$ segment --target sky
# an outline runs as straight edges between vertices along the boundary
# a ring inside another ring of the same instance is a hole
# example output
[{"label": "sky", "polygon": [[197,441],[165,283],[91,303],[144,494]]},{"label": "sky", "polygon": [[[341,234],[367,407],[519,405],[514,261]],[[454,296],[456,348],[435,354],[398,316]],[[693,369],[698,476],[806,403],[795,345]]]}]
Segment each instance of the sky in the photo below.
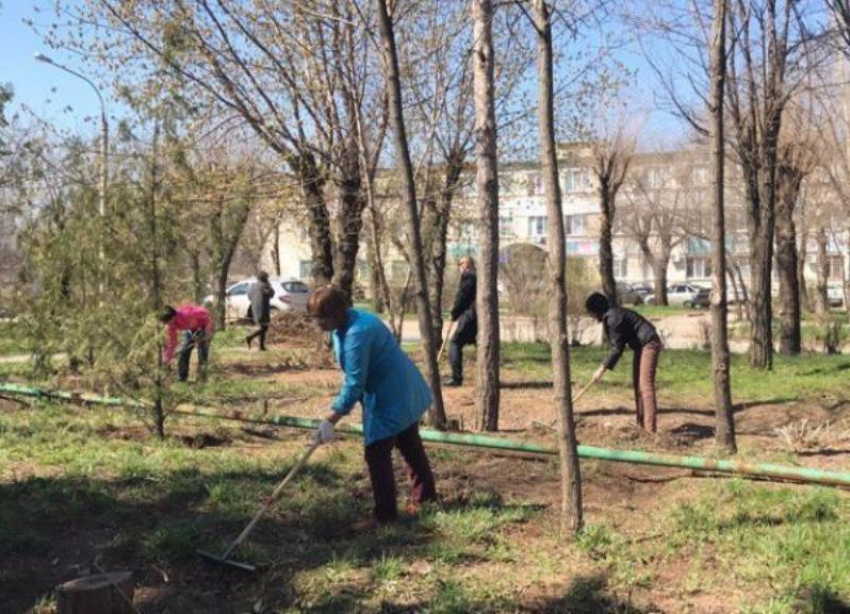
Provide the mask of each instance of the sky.
[{"label": "sky", "polygon": [[[14,98],[6,114],[11,116],[25,104],[40,118],[67,129],[84,134],[96,133],[99,124],[90,118],[99,118],[100,108],[97,96],[90,86],[83,81],[51,65],[36,61],[33,56],[37,53],[43,53],[55,61],[66,65],[75,70],[80,69],[70,54],[48,48],[31,28],[21,21],[26,18],[41,24],[49,23],[51,12],[40,14],[34,11],[34,5],[43,3],[24,0],[0,0],[0,40],[2,44],[0,55],[0,82],[11,84],[14,90]],[[105,88],[102,92],[108,103],[108,92]]]},{"label": "sky", "polygon": [[[2,44],[0,55],[0,83],[11,83],[16,94],[6,115],[11,116],[24,105],[40,118],[61,128],[87,136],[96,134],[98,128],[99,104],[96,94],[85,82],[53,66],[34,60],[35,53],[44,53],[54,60],[80,72],[84,72],[77,58],[66,52],[49,49],[23,19],[30,19],[42,26],[49,25],[53,12],[48,0],[0,0],[0,40]],[[654,73],[638,51],[622,50],[617,56],[636,74],[635,85],[625,92],[632,100],[629,110],[637,110],[641,117],[644,147],[656,145],[652,141],[663,135],[665,141],[673,140],[683,132],[680,122],[664,111],[658,109],[655,92],[658,88]],[[112,116],[120,112],[118,103],[111,101],[108,88],[102,88],[102,92],[107,101],[108,113]],[[35,10],[36,5],[45,8],[41,13]]]}]

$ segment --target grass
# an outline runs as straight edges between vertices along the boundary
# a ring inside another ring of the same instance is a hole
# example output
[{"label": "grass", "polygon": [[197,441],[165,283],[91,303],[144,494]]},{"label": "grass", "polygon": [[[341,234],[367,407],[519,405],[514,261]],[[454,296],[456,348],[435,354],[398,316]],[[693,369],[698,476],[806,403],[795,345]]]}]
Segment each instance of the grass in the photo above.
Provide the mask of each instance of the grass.
[{"label": "grass", "polygon": [[25,336],[23,327],[20,324],[13,321],[0,321],[0,355],[10,355],[27,353],[28,349],[27,340]]},{"label": "grass", "polygon": [[[850,598],[850,499],[842,493],[810,487],[777,487],[740,481],[683,480],[660,485],[652,509],[637,508],[618,516],[590,496],[588,525],[572,546],[558,534],[555,508],[507,497],[488,482],[489,476],[474,472],[473,453],[446,448],[430,452],[442,484],[462,484],[445,488],[443,506],[426,506],[419,516],[365,535],[350,529],[354,522],[370,513],[371,495],[359,442],[345,441],[320,449],[236,557],[266,565],[264,574],[228,586],[228,608],[250,612],[259,598],[274,612],[551,612],[648,614],[659,609],[632,597],[669,582],[671,573],[682,575],[674,589],[717,595],[727,606],[749,614],[781,614],[841,611]],[[28,601],[18,608],[53,614],[50,588],[70,563],[86,564],[97,555],[108,568],[134,568],[147,585],[163,571],[180,579],[186,605],[167,603],[150,605],[158,610],[216,612],[216,605],[203,600],[218,589],[223,577],[199,564],[195,549],[221,550],[234,538],[302,451],[307,435],[278,430],[279,441],[262,443],[238,426],[174,417],[164,443],[150,438],[135,413],[36,403],[28,408],[11,406],[0,412],[0,587],[27,586]],[[736,402],[782,403],[796,399],[846,398],[850,357],[809,355],[797,359],[777,358],[773,373],[750,370],[744,357],[733,357],[733,391]],[[252,404],[277,395],[327,395],[326,387],[279,383],[264,377],[236,377],[219,365],[207,384],[187,386],[183,392],[195,402],[223,406]],[[709,355],[700,351],[664,351],[658,374],[664,403],[691,403],[710,394]],[[505,344],[501,353],[506,380],[547,381],[552,377],[547,344]],[[607,353],[604,348],[572,348],[572,379],[583,384]],[[604,390],[628,396],[631,384],[630,354],[604,379]],[[222,343],[221,366],[255,357]],[[221,443],[198,449],[185,444],[183,437],[211,434]],[[539,492],[557,491],[557,475],[546,473]],[[586,479],[608,486],[589,464]],[[33,568],[44,573],[44,584],[30,583]],[[514,478],[523,480],[521,460]]]},{"label": "grass", "polygon": [[[825,399],[846,397],[848,372],[850,374],[850,355],[829,356],[818,354],[807,354],[799,357],[775,356],[773,371],[764,371],[751,368],[745,355],[732,355],[731,364],[733,396],[737,402],[785,402],[806,398]],[[697,350],[667,350],[662,351],[657,374],[659,388],[666,400],[691,400],[712,394],[712,384],[709,378],[711,358],[709,353]],[[502,364],[522,379],[551,381],[550,350],[548,344],[505,344],[502,348]],[[584,385],[608,354],[608,349],[596,346],[585,346],[570,349],[571,374],[574,385]],[[631,391],[631,352],[627,351],[614,370],[606,375],[600,386],[609,390]],[[474,359],[474,353],[468,356]]]}]

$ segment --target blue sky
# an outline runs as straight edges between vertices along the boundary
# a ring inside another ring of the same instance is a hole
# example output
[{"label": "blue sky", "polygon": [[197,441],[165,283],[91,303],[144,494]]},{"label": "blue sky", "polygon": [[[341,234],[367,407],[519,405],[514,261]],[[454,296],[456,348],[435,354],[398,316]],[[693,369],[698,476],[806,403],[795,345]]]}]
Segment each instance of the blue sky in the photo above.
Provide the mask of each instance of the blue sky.
[{"label": "blue sky", "polygon": [[[33,56],[41,51],[56,61],[77,69],[74,58],[68,54],[61,51],[48,49],[41,40],[22,19],[27,18],[41,24],[49,23],[51,12],[40,14],[34,11],[35,3],[24,0],[0,0],[0,39],[3,45],[0,55],[0,82],[12,84],[15,94],[9,116],[26,104],[39,117],[62,127],[86,134],[96,132],[98,123],[85,120],[90,117],[98,117],[100,109],[97,96],[86,83],[50,65],[36,61]],[[108,90],[102,89],[103,95],[108,99]]]},{"label": "blue sky", "polygon": [[[49,49],[23,20],[30,19],[43,26],[47,26],[54,15],[49,1],[0,0],[0,40],[3,44],[0,60],[0,82],[13,84],[15,95],[9,116],[25,104],[39,117],[59,127],[87,135],[94,134],[99,124],[91,119],[99,115],[99,105],[96,95],[86,83],[52,66],[34,60],[34,54],[42,52],[59,62],[82,72],[78,59],[66,52]],[[656,103],[653,91],[657,89],[657,80],[640,53],[623,51],[617,56],[637,74],[636,85],[625,92],[633,101],[629,108],[644,117],[644,146],[652,145],[653,135],[665,135],[666,139],[682,132],[680,123],[664,111],[655,109]],[[109,88],[102,88],[102,92],[109,105]],[[45,8],[41,14],[35,10],[37,4]],[[113,102],[111,110],[116,111],[118,106]]]}]

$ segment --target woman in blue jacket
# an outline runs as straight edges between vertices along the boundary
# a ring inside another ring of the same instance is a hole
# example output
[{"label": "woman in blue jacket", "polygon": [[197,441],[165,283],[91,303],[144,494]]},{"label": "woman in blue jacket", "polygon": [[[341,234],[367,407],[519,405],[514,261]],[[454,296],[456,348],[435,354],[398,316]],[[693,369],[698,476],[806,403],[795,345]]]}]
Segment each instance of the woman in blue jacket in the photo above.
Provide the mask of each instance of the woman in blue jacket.
[{"label": "woman in blue jacket", "polygon": [[407,466],[410,485],[408,511],[414,514],[422,502],[437,499],[433,475],[419,435],[418,421],[432,403],[431,393],[419,370],[401,348],[384,323],[372,314],[348,308],[346,296],[336,287],[324,287],[315,291],[308,300],[307,310],[323,331],[331,331],[336,359],[344,373],[342,388],[331,406],[331,412],[319,427],[316,437],[322,444],[333,439],[335,424],[350,412],[358,402],[362,405],[365,459],[368,466],[375,500],[374,519],[379,523],[392,521],[397,517],[396,492],[391,453],[394,447],[398,448]]}]

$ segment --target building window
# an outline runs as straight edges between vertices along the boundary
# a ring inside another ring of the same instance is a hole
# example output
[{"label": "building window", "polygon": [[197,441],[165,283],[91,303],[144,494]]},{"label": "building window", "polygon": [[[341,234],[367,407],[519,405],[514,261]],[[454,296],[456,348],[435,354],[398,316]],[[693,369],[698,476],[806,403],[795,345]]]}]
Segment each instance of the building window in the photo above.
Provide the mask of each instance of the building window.
[{"label": "building window", "polygon": [[512,237],[513,235],[513,219],[510,217],[499,217],[499,236],[503,238]]},{"label": "building window", "polygon": [[547,218],[546,216],[532,216],[528,218],[529,224],[529,229],[528,234],[532,237],[539,237],[546,236]]},{"label": "building window", "polygon": [[565,235],[582,235],[586,234],[587,230],[586,226],[587,216],[583,214],[579,214],[575,215],[569,215],[565,216]]},{"label": "building window", "polygon": [[310,243],[309,225],[305,224],[300,227],[300,231],[299,235],[300,237],[300,241],[304,243]]},{"label": "building window", "polygon": [[536,196],[542,192],[542,184],[541,177],[540,173],[533,172],[535,173],[530,173],[526,176],[527,184],[527,196],[531,197]]},{"label": "building window", "polygon": [[299,275],[301,279],[308,280],[312,278],[312,260],[301,260],[299,268]]},{"label": "building window", "polygon": [[586,169],[567,169],[563,175],[563,189],[565,193],[573,193],[585,191],[587,190],[589,186],[588,173]]},{"label": "building window", "polygon": [[623,279],[628,277],[628,258],[615,258],[614,263],[614,274],[615,278]]},{"label": "building window", "polygon": [[687,267],[686,275],[688,279],[701,279],[708,278],[712,275],[711,262],[709,258],[703,257],[687,257],[686,261]]},{"label": "building window", "polygon": [[843,281],[843,256],[829,256],[827,262],[828,279],[830,282]]},{"label": "building window", "polygon": [[646,170],[647,184],[650,189],[658,189],[662,187],[665,181],[665,176],[664,169],[657,167],[651,167]]}]

